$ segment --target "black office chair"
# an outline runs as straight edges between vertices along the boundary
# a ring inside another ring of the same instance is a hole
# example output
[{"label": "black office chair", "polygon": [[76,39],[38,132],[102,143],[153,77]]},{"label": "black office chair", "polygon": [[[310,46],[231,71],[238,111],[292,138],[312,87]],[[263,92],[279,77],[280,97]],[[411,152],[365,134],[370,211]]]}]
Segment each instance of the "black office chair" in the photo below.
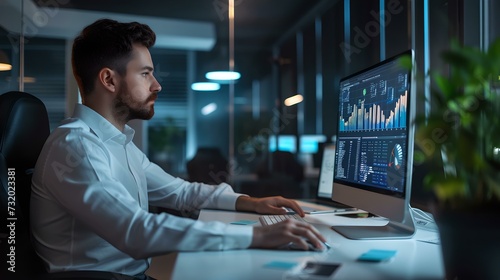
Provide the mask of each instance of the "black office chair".
[{"label": "black office chair", "polygon": [[299,198],[303,197],[303,190],[301,184],[304,177],[304,172],[303,167],[296,159],[292,153],[285,151],[275,151],[266,157],[259,165],[256,170],[258,178],[258,182],[245,182],[241,183],[240,190],[243,193],[257,197],[261,197],[279,195],[291,198]]},{"label": "black office chair", "polygon": [[[45,105],[36,97],[24,92],[13,91],[0,95],[0,182],[1,222],[15,223],[15,228],[7,228],[3,225],[0,229],[0,238],[2,270],[0,275],[0,279],[138,279],[133,277],[117,273],[97,271],[76,271],[56,273],[47,273],[40,258],[36,254],[31,242],[31,234],[29,222],[31,186],[31,177],[40,152],[50,132],[48,117]],[[15,273],[7,271],[5,264],[9,265],[11,257],[7,255],[10,251],[10,246],[15,246]],[[8,242],[10,235],[15,237],[15,245]]]},{"label": "black office chair", "polygon": [[[267,157],[264,160],[258,167],[256,171],[257,175],[261,178],[267,178],[278,175],[291,178],[295,181],[299,183],[304,179],[304,167],[300,164],[292,153],[287,151],[275,151],[271,153],[271,158]],[[271,164],[268,163],[271,161]]]},{"label": "black office chair", "polygon": [[229,174],[228,165],[228,160],[223,156],[221,152],[218,148],[210,147],[200,147],[193,158],[187,162],[186,166],[188,174],[189,180],[193,182],[199,182],[209,184],[219,184],[223,182],[227,182]]},{"label": "black office chair", "polygon": [[[29,208],[31,188],[31,176],[37,159],[42,147],[50,132],[47,112],[43,103],[37,98],[27,93],[11,91],[0,96],[0,163],[1,205],[2,221],[12,221],[15,227],[8,228],[2,227],[1,231],[2,237],[2,258],[9,258],[1,261],[4,264],[11,259],[3,252],[10,252],[10,245],[15,245],[15,264],[16,272],[11,275],[21,278],[33,277],[43,271],[42,263],[36,255],[30,242],[29,219]],[[15,244],[10,244],[6,242],[11,235],[15,235]]]}]

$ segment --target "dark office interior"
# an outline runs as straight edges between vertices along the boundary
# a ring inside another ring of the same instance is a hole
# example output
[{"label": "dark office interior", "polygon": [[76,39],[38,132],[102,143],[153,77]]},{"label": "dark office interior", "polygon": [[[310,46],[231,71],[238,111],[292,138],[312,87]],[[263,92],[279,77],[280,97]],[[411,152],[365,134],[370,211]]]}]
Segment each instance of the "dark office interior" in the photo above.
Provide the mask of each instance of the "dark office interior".
[{"label": "dark office interior", "polygon": [[[102,17],[117,18],[123,21],[154,22],[162,28],[157,33],[165,38],[150,50],[155,67],[155,76],[163,88],[155,104],[156,115],[149,121],[134,121],[130,124],[136,131],[134,142],[155,162],[171,174],[185,179],[215,184],[227,181],[235,191],[257,196],[280,195],[292,198],[312,198],[316,191],[323,144],[334,142],[336,137],[338,96],[340,79],[407,50],[414,49],[418,73],[439,69],[444,73],[448,70],[441,66],[440,53],[448,48],[453,41],[483,49],[500,36],[500,2],[493,0],[273,0],[234,0],[234,19],[229,18],[227,0],[148,1],[116,0],[97,1],[77,0],[0,0],[0,50],[12,65],[12,70],[0,71],[0,94],[11,91],[25,91],[41,99],[47,108],[50,128],[54,129],[65,118],[71,115],[72,105],[78,101],[78,90],[71,71],[70,52],[72,41],[77,32],[88,23],[81,19]],[[433,194],[423,187],[423,175],[434,166],[415,164],[413,170],[412,205],[427,211]],[[216,91],[198,91],[191,88],[192,83],[208,81],[204,73],[213,70],[227,70],[231,67],[242,75],[234,82],[223,82]],[[418,80],[417,115],[432,109],[431,103],[426,102],[428,81]],[[284,101],[298,94],[303,101],[290,105]],[[74,11],[79,17],[72,18],[68,16]],[[232,58],[235,66],[229,66]]]}]

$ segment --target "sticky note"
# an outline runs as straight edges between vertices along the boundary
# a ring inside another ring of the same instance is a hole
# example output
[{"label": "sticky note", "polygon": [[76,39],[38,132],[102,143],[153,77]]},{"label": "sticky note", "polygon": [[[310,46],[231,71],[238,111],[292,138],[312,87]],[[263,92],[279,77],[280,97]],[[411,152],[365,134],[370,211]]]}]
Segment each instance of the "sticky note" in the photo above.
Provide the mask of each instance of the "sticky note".
[{"label": "sticky note", "polygon": [[230,224],[239,225],[250,225],[255,223],[258,221],[250,220],[238,220],[240,221],[235,221],[230,223]]},{"label": "sticky note", "polygon": [[358,261],[377,262],[385,261],[390,259],[390,258],[394,257],[397,251],[395,250],[384,250],[372,249],[362,254],[358,259]]},{"label": "sticky note", "polygon": [[277,261],[272,261],[268,263],[267,263],[263,266],[264,268],[283,269],[285,270],[290,269],[294,267],[298,264],[297,262],[293,262]]}]

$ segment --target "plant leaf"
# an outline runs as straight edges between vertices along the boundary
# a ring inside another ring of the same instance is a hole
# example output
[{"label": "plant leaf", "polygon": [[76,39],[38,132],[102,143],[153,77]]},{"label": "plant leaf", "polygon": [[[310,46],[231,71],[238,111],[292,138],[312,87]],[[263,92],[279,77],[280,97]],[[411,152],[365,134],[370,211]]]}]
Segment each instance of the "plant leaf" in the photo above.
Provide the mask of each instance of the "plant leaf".
[{"label": "plant leaf", "polygon": [[446,179],[435,181],[434,184],[434,190],[437,197],[442,200],[446,201],[452,198],[463,197],[466,195],[467,191],[466,182],[458,178],[444,178]]}]

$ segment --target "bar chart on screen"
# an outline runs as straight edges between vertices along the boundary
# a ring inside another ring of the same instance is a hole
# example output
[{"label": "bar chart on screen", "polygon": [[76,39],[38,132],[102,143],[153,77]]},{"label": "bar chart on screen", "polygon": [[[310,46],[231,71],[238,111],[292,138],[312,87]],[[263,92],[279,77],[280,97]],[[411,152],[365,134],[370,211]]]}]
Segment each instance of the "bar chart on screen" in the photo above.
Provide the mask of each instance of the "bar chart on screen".
[{"label": "bar chart on screen", "polygon": [[391,129],[402,129],[406,128],[407,97],[407,91],[400,92],[397,90],[403,86],[406,82],[406,77],[399,77],[394,81],[381,80],[372,82],[368,88],[364,87],[359,87],[355,85],[343,88],[340,100],[342,105],[342,109],[339,120],[339,125],[340,131],[353,131],[368,130]]}]

